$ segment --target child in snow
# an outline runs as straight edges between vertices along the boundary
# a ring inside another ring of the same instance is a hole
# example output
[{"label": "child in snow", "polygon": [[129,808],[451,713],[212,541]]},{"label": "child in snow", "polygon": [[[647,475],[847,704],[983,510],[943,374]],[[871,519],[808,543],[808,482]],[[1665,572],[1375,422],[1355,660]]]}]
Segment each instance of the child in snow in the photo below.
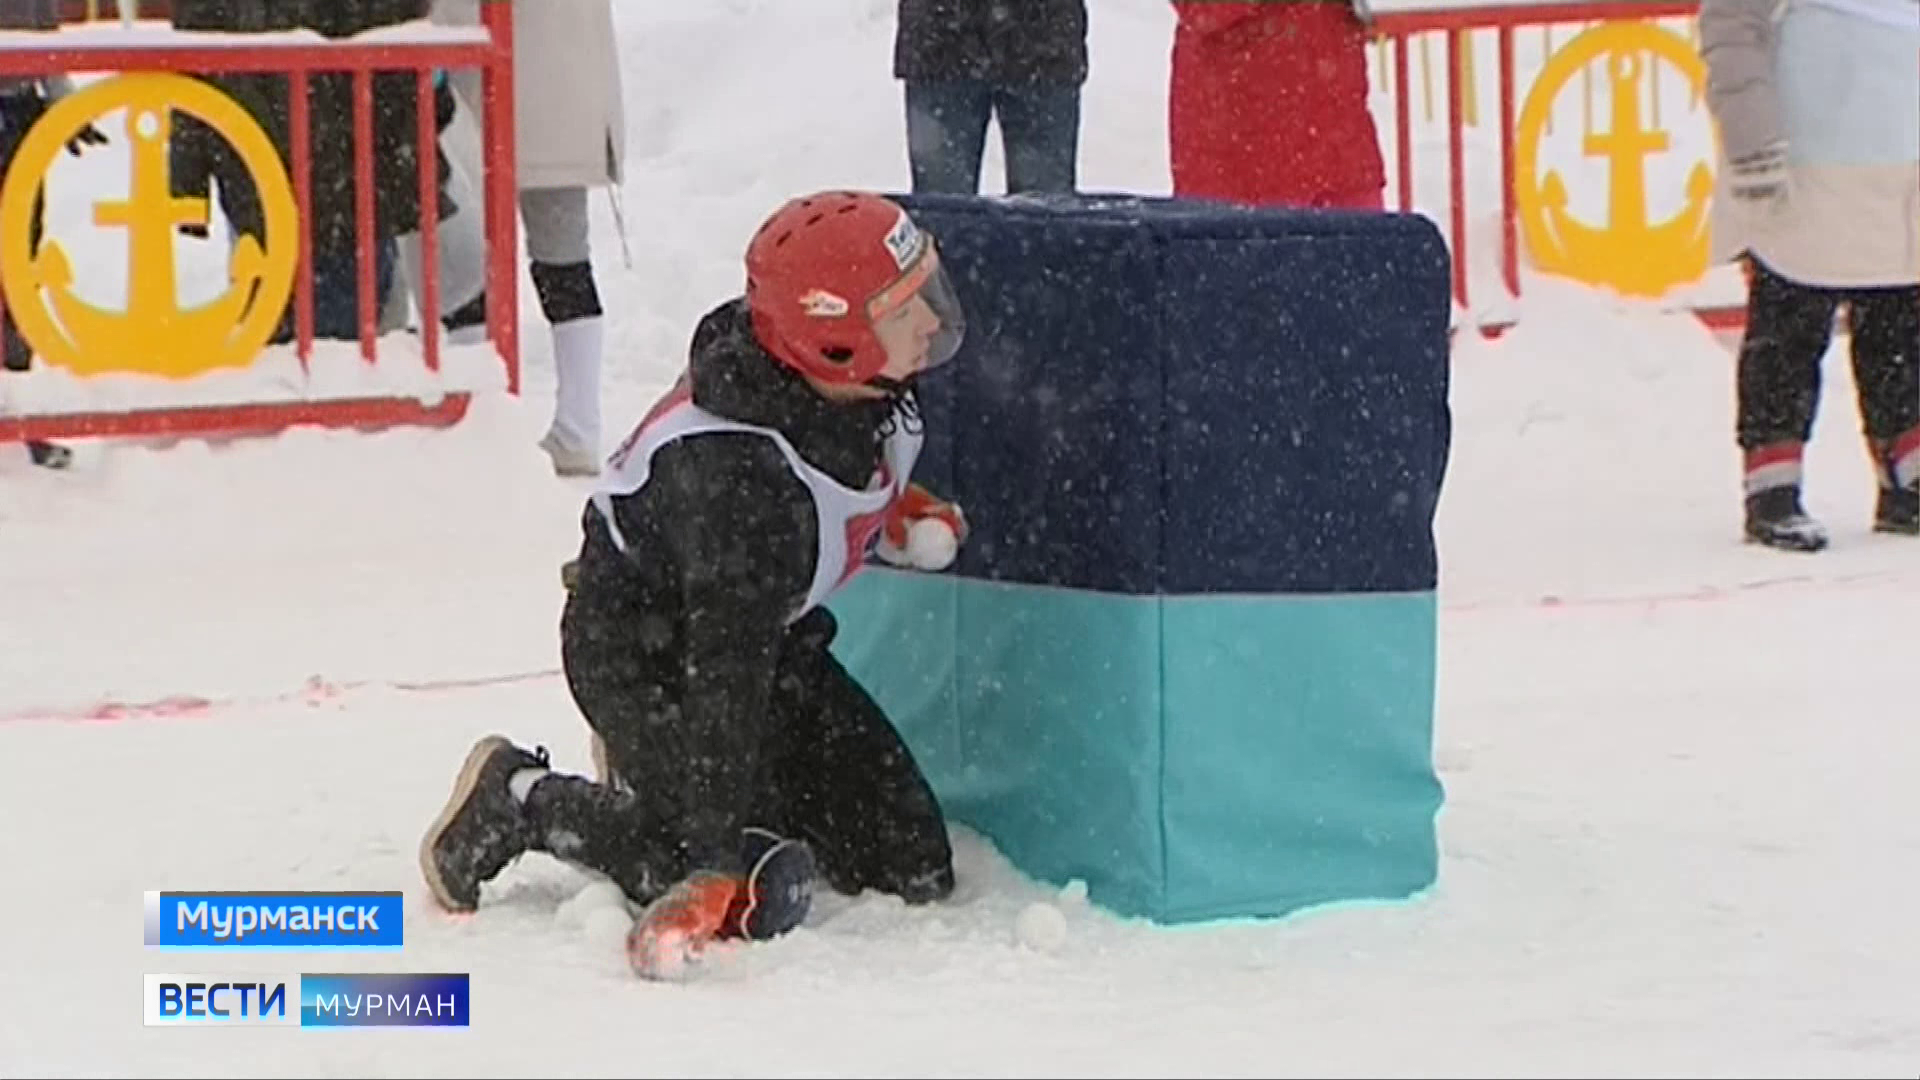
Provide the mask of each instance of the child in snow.
[{"label": "child in snow", "polygon": [[948,896],[955,881],[942,809],[889,719],[828,651],[837,625],[822,603],[862,565],[870,545],[893,562],[939,570],[966,531],[959,511],[909,482],[923,436],[914,379],[958,350],[964,321],[932,240],[896,203],[871,193],[827,192],[791,201],[765,221],[746,252],[747,291],[706,314],[693,336],[689,368],[616,450],[588,506],[561,627],[564,666],[574,698],[595,734],[600,781],[551,771],[544,749],[529,752],[496,735],[478,741],[460,770],[449,802],[422,842],[421,867],[437,900],[450,911],[476,908],[481,887],[525,851],[541,851],[609,876],[644,911],[629,939],[629,956],[642,975],[668,974],[714,938],[766,939],[796,926],[808,910],[814,873],[847,894],[871,888],[920,904]]},{"label": "child in snow", "polygon": [[1827,531],[1803,508],[1801,458],[1812,429],[1836,309],[1848,307],[1851,355],[1867,450],[1879,483],[1874,529],[1889,533],[1920,536],[1920,62],[1920,0],[1705,0],[1700,15],[1703,54],[1709,70],[1708,103],[1720,131],[1727,164],[1714,229],[1718,259],[1741,257],[1750,275],[1748,320],[1738,359],[1738,444],[1744,456],[1745,534],[1750,541],[1788,550],[1817,551],[1828,545]]}]

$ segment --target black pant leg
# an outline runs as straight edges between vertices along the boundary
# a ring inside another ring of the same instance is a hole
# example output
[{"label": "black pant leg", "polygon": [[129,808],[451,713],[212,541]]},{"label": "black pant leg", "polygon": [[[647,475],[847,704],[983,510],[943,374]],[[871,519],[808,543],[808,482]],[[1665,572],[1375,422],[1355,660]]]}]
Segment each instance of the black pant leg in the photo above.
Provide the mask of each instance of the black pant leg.
[{"label": "black pant leg", "polygon": [[[542,851],[613,878],[636,903],[648,902],[690,872],[694,858],[683,841],[690,814],[698,813],[697,791],[689,790],[687,760],[699,747],[683,745],[674,684],[645,646],[646,621],[624,610],[592,581],[569,594],[561,624],[563,663],[570,692],[587,723],[604,746],[608,775],[599,783],[577,776],[551,775],[533,786],[526,803]],[[584,557],[583,575],[605,564]]]},{"label": "black pant leg", "polygon": [[[7,371],[23,372],[31,370],[33,350],[18,327],[11,308],[7,308],[0,320],[0,365]],[[37,255],[44,233],[45,191],[43,186],[36,191],[29,231],[30,251]]]},{"label": "black pant leg", "polygon": [[1920,286],[1856,291],[1849,295],[1852,360],[1863,430],[1884,484],[1894,486],[1888,469],[1896,447],[1920,440]]},{"label": "black pant leg", "polygon": [[1810,438],[1821,388],[1821,362],[1831,342],[1832,320],[1840,298],[1838,293],[1797,283],[1779,275],[1755,258],[1749,298],[1748,321],[1738,357],[1738,445],[1750,452],[1785,444],[1802,445]]},{"label": "black pant leg", "polygon": [[991,89],[984,82],[964,79],[932,82],[909,80],[904,86],[907,137],[912,189],[914,193],[949,193],[971,195],[978,192],[987,131],[992,118]]},{"label": "black pant leg", "polygon": [[[30,129],[45,112],[46,103],[33,92],[18,92],[0,96],[0,178],[10,170],[19,146]],[[20,331],[9,308],[0,319],[0,365],[7,371],[25,372],[31,368],[32,349]],[[29,227],[29,250],[37,255],[43,237],[45,205],[45,192],[43,183],[36,191]]]},{"label": "black pant leg", "polygon": [[1008,193],[1072,193],[1078,183],[1078,147],[1081,116],[1081,90],[1077,84],[1062,83],[1015,87],[996,87],[994,94],[995,111],[1002,133]]},{"label": "black pant leg", "polygon": [[835,629],[828,612],[817,610],[806,617],[789,638],[776,691],[775,715],[779,724],[778,747],[771,778],[778,805],[766,814],[782,831],[805,838],[814,848],[824,877],[836,889],[849,895],[869,888],[919,903],[945,898],[954,888],[952,853],[943,810],[914,757],[880,707],[827,650]]}]

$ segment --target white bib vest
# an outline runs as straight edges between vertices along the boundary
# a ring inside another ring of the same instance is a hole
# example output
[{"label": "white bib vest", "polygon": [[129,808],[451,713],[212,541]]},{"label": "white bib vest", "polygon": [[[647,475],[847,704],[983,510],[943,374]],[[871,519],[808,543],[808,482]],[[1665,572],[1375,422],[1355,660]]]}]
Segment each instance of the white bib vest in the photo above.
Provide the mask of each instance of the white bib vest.
[{"label": "white bib vest", "polygon": [[638,492],[648,481],[655,452],[679,439],[710,433],[752,433],[771,439],[812,495],[816,515],[818,546],[813,578],[805,602],[787,618],[790,623],[821,604],[863,566],[869,549],[881,530],[888,507],[907,490],[924,438],[917,425],[897,424],[885,440],[880,469],[865,490],[850,489],[806,461],[780,431],[718,417],[692,403],[690,389],[684,380],[650,413],[609,458],[609,466],[592,498],[618,548],[632,555],[612,513],[611,498]]}]

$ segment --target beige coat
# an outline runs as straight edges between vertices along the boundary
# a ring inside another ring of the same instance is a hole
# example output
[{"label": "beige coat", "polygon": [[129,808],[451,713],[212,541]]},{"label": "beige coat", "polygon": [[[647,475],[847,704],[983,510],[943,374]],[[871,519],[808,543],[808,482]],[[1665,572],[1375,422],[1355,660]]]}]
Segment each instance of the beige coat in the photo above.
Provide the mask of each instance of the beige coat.
[{"label": "beige coat", "polygon": [[[611,0],[514,0],[516,143],[518,188],[618,186],[624,179],[626,133],[623,90]],[[480,23],[478,0],[434,0],[432,21],[445,25],[474,25]],[[484,119],[482,85],[477,72],[461,72],[452,79],[463,103],[478,124]]]},{"label": "beige coat", "polygon": [[[1832,287],[1900,286],[1920,282],[1920,0],[1703,0],[1700,19],[1703,58],[1709,67],[1708,102],[1721,136],[1720,186],[1715,198],[1713,258],[1723,262],[1749,250],[1776,271],[1801,283]],[[1727,162],[1778,140],[1788,147],[1787,195],[1782,202],[1755,212],[1726,196]]]}]

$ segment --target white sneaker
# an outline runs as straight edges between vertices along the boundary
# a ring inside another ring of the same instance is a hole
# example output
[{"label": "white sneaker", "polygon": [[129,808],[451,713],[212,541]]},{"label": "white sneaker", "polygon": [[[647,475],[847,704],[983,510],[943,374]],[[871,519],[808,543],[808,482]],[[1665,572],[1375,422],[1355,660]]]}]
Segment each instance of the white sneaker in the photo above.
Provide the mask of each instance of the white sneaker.
[{"label": "white sneaker", "polygon": [[563,477],[591,477],[600,475],[600,463],[596,454],[589,450],[564,443],[555,432],[550,430],[541,440],[538,446],[550,456],[556,474]]},{"label": "white sneaker", "polygon": [[549,429],[549,453],[555,457],[556,468],[564,475],[596,475],[601,441],[600,379],[602,355],[603,320],[598,316],[564,322],[552,328],[556,374],[555,410]]}]

